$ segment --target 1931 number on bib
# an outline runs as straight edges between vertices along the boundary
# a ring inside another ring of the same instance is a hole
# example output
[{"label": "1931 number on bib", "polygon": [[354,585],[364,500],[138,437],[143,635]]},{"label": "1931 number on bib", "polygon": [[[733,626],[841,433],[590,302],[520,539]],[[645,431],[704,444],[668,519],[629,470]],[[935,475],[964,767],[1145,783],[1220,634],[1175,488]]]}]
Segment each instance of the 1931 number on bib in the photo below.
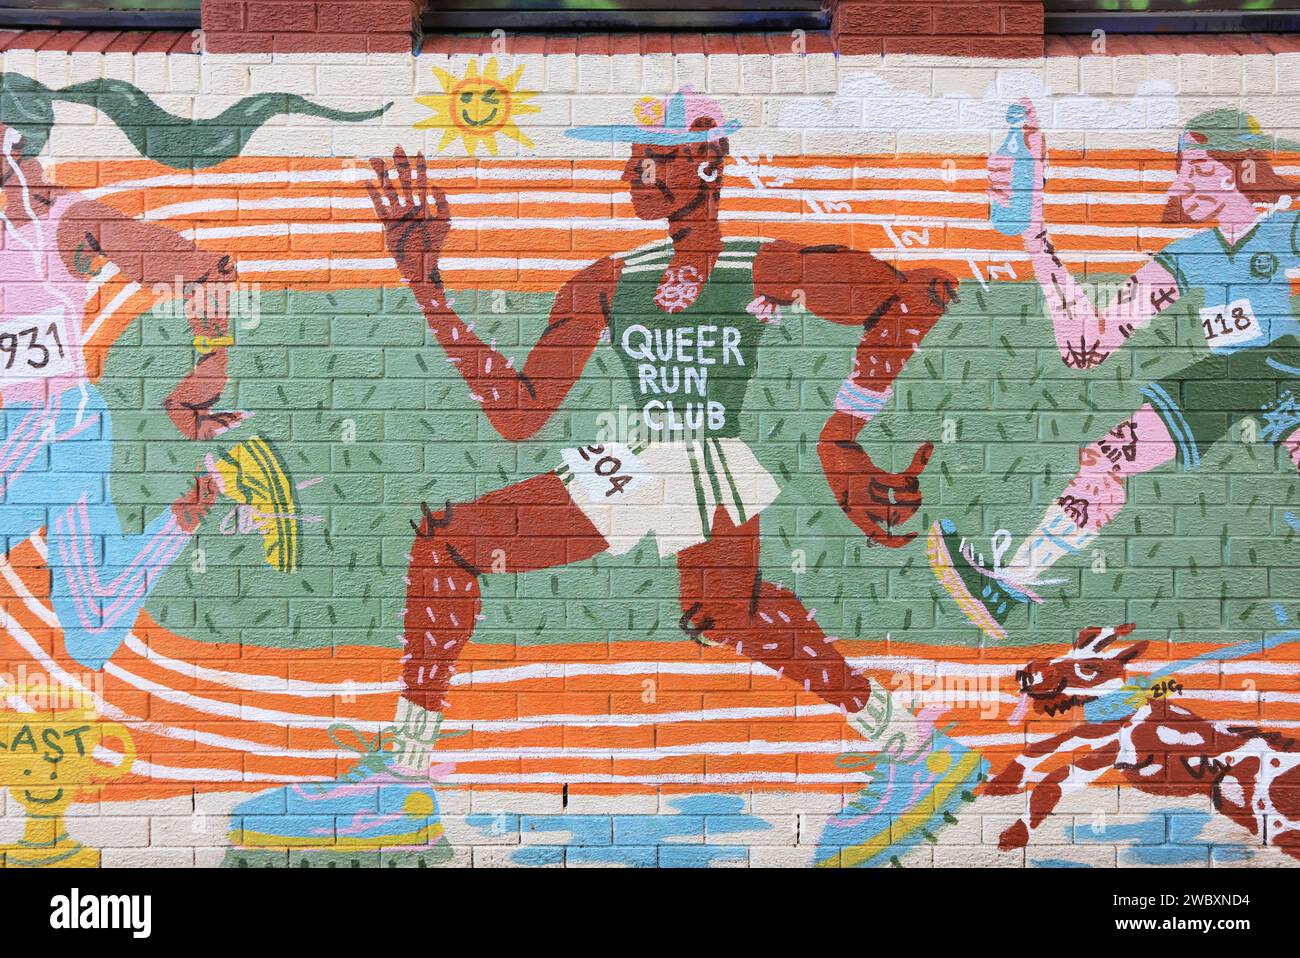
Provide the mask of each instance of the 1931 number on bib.
[{"label": "1931 number on bib", "polygon": [[39,314],[26,316],[0,317],[0,383],[8,384],[50,379],[70,375],[73,371],[72,359],[68,351],[64,309],[55,307]]}]

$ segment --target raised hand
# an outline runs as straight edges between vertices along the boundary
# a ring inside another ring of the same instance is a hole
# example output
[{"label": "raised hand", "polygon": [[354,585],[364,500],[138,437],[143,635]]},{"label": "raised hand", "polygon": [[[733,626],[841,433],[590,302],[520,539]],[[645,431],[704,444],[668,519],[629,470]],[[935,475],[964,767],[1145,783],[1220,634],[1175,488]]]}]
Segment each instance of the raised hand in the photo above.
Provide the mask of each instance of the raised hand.
[{"label": "raised hand", "polygon": [[396,174],[396,186],[385,161],[375,157],[371,161],[377,181],[365,185],[383,227],[386,247],[394,258],[403,277],[411,284],[438,283],[437,262],[450,228],[450,211],[444,191],[428,183],[426,160],[422,153],[417,155],[414,182],[410,161],[400,145],[393,153],[393,170]]},{"label": "raised hand", "polygon": [[[1026,240],[1036,239],[1044,230],[1043,191],[1046,147],[1033,102],[1027,98],[1020,101],[1027,114],[1022,128],[1025,147],[1034,163],[1033,183],[1034,187],[1030,222],[1023,235]],[[1012,174],[1014,158],[994,152],[988,159],[988,189],[990,202],[1005,206],[1011,202]]]},{"label": "raised hand", "polygon": [[827,479],[842,510],[872,541],[891,548],[900,548],[916,537],[916,532],[897,534],[894,530],[912,518],[922,505],[919,480],[933,453],[933,443],[926,442],[917,449],[908,468],[901,473],[892,473],[879,469],[864,450],[855,443],[838,443],[822,453]]}]

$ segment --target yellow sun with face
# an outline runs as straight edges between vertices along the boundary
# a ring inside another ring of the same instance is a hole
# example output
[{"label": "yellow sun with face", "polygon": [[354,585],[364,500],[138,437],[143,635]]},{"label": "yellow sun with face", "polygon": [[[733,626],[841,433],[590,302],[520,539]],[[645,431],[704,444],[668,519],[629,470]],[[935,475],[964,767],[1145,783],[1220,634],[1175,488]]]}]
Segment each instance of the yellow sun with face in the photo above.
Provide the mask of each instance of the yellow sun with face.
[{"label": "yellow sun with face", "polygon": [[432,116],[415,123],[416,129],[443,129],[443,136],[435,151],[440,153],[459,136],[469,156],[474,155],[479,144],[483,144],[491,155],[496,156],[498,152],[496,139],[499,134],[508,137],[529,148],[534,144],[519,128],[515,121],[517,117],[540,112],[539,107],[525,102],[536,93],[517,89],[523,66],[504,78],[499,78],[497,60],[489,57],[481,74],[476,60],[471,60],[463,76],[457,77],[436,67],[432,69],[444,89],[441,94],[416,97],[416,101],[432,110]]}]

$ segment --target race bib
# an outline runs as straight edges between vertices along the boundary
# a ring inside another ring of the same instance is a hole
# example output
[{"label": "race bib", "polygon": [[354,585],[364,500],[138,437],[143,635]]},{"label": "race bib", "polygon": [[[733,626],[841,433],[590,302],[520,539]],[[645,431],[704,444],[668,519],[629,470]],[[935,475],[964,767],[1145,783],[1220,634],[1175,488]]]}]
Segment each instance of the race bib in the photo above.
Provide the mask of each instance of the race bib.
[{"label": "race bib", "polygon": [[1242,298],[1231,302],[1225,306],[1205,308],[1200,311],[1202,329],[1211,350],[1240,347],[1263,341],[1264,333],[1257,320],[1249,299]]},{"label": "race bib", "polygon": [[0,317],[0,384],[8,385],[67,376],[73,373],[72,359],[68,351],[65,312],[62,307],[54,307],[37,315]]},{"label": "race bib", "polygon": [[617,502],[638,488],[641,482],[646,481],[646,472],[640,460],[627,446],[620,443],[597,444],[563,450],[562,455],[589,502]]}]

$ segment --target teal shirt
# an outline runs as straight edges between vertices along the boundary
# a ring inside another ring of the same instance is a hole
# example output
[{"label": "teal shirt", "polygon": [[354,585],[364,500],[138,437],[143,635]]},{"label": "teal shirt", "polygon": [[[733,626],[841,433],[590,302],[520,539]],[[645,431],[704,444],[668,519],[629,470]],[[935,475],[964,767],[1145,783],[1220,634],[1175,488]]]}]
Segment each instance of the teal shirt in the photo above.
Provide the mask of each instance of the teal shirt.
[{"label": "teal shirt", "polygon": [[1154,259],[1172,274],[1183,297],[1199,292],[1204,296],[1199,306],[1201,331],[1211,352],[1219,354],[1266,346],[1281,338],[1300,334],[1300,326],[1293,309],[1288,271],[1300,268],[1300,211],[1272,213],[1257,223],[1232,247],[1217,228],[1206,229],[1167,245]]}]

